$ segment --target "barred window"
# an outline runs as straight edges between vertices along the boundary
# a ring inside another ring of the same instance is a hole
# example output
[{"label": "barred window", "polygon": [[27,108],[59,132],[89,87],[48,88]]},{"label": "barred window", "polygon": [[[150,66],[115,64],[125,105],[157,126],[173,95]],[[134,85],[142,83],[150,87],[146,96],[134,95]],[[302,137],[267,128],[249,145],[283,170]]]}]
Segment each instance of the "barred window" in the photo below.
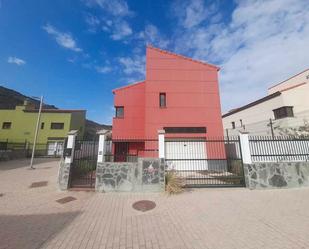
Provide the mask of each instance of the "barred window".
[{"label": "barred window", "polygon": [[275,119],[279,119],[287,117],[294,117],[293,108],[293,106],[283,106],[285,107],[281,107],[273,110]]}]

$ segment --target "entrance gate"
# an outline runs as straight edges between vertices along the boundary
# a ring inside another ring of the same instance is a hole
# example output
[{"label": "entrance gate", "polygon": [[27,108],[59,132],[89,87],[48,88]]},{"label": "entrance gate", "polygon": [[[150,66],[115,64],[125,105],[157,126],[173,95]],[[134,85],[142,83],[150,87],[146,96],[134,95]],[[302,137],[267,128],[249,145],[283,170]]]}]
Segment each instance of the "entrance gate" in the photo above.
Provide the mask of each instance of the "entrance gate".
[{"label": "entrance gate", "polygon": [[185,186],[190,187],[241,187],[245,186],[242,156],[239,137],[230,138],[210,139],[201,138],[199,139],[165,139],[165,159],[169,169],[174,171],[185,180]]},{"label": "entrance gate", "polygon": [[70,175],[70,188],[95,188],[96,169],[98,152],[98,141],[93,141],[75,140],[75,146],[72,165]]}]

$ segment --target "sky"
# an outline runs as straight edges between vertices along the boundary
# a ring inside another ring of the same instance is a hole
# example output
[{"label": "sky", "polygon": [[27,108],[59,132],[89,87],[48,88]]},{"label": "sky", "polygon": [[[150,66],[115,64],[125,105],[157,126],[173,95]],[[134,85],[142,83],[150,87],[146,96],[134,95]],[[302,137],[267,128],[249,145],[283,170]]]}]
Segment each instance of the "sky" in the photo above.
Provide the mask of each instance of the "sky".
[{"label": "sky", "polygon": [[154,46],[217,65],[221,68],[219,78],[222,112],[238,107],[266,95],[268,87],[304,70],[309,68],[309,7],[308,0],[215,0],[209,1],[195,0],[52,0],[25,1],[21,0],[0,0],[0,84],[29,96],[44,96],[45,102],[66,109],[86,109],[88,118],[101,123],[111,124],[114,113],[112,89],[143,79],[145,75],[145,55],[146,43]]}]

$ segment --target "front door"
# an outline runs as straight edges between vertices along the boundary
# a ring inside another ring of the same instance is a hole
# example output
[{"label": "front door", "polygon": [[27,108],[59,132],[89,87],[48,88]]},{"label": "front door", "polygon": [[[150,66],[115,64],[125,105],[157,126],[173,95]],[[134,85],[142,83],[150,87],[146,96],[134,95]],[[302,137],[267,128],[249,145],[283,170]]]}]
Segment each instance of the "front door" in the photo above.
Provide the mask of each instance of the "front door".
[{"label": "front door", "polygon": [[117,162],[125,162],[127,158],[128,150],[128,143],[126,142],[116,142],[115,145],[115,150],[114,161]]}]

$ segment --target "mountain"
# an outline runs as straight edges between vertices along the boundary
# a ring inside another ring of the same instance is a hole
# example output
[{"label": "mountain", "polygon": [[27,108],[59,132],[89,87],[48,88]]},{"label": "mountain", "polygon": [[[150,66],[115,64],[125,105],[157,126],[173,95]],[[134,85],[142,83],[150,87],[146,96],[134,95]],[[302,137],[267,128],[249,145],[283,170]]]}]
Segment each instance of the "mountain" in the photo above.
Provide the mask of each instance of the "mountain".
[{"label": "mountain", "polygon": [[[0,86],[0,109],[15,109],[16,104],[17,105],[22,105],[24,101],[24,100],[28,100],[33,103],[35,104],[36,108],[39,108],[40,101],[28,96],[22,94],[14,90],[6,88],[2,86]],[[111,130],[112,126],[108,125],[100,124],[91,120],[86,119],[85,130],[84,138],[87,139],[91,139],[95,138],[96,134],[96,132],[103,129],[107,130]],[[44,104],[43,107],[45,109],[58,109],[56,106],[52,105]]]},{"label": "mountain", "polygon": [[[40,101],[35,99],[31,97],[26,96],[14,90],[6,88],[2,86],[0,86],[0,109],[15,109],[16,104],[17,105],[22,105],[24,101],[24,100],[28,99],[31,102],[35,104],[36,108],[39,108]],[[55,107],[56,106],[44,104],[44,109],[59,109]]]}]

